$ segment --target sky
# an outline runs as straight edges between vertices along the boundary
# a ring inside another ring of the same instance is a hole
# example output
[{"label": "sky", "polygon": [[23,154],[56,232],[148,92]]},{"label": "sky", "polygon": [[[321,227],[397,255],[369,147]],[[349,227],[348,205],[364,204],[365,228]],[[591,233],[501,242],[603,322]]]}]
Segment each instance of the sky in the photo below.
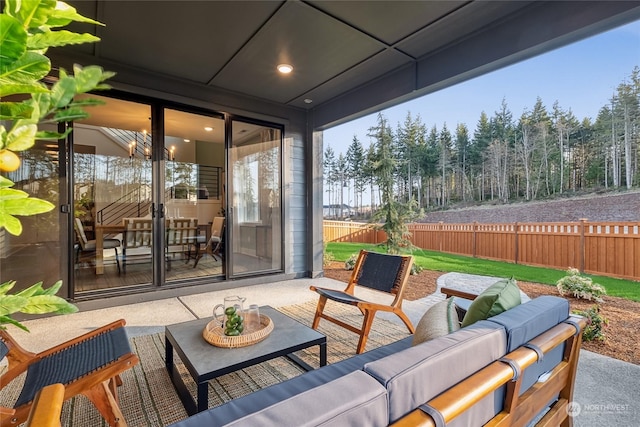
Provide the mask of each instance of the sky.
[{"label": "sky", "polygon": [[[419,115],[428,129],[435,125],[439,131],[445,125],[454,134],[457,123],[466,123],[471,136],[483,110],[490,118],[499,109],[503,98],[516,121],[526,109],[531,110],[539,96],[549,112],[556,100],[562,109],[570,109],[580,121],[587,117],[595,119],[601,107],[608,103],[617,86],[628,77],[635,66],[640,66],[640,21],[628,24],[493,72],[382,111],[394,132],[398,123],[403,123],[409,111],[413,117]],[[367,135],[368,129],[376,124],[377,112],[364,117],[324,131],[323,135],[324,147],[330,146],[336,154],[345,153],[355,134],[366,149],[370,144],[370,139]]]}]

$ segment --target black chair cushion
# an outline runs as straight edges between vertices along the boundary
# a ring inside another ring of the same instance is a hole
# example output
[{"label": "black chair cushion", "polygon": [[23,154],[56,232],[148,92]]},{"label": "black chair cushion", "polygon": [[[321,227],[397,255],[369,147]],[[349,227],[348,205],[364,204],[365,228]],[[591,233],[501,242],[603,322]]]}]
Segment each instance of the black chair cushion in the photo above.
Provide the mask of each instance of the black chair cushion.
[{"label": "black chair cushion", "polygon": [[390,293],[396,281],[398,274],[402,266],[403,258],[399,256],[391,256],[387,254],[380,254],[371,252],[366,255],[366,257],[360,268],[359,275],[357,278],[357,284],[363,286],[373,289]]},{"label": "black chair cushion", "polygon": [[364,301],[356,297],[341,291],[328,289],[324,288],[316,288],[316,292],[326,297],[331,300],[347,304],[355,305],[359,302]]}]

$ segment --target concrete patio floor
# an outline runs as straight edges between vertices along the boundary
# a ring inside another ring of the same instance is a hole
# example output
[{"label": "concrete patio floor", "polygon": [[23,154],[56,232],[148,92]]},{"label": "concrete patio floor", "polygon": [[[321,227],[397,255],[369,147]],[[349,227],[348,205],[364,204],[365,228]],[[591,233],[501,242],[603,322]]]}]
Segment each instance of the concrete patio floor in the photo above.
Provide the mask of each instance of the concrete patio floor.
[{"label": "concrete patio floor", "polygon": [[[319,286],[343,289],[344,283],[326,278],[310,279],[306,278],[260,285],[250,286],[229,290],[224,290],[109,308],[84,311],[68,315],[30,320],[23,322],[32,332],[26,333],[12,328],[11,332],[21,345],[31,351],[40,351],[112,321],[124,318],[127,323],[127,330],[131,337],[164,331],[165,325],[211,316],[213,306],[223,301],[224,296],[235,295],[246,297],[246,304],[270,305],[276,307],[298,304],[310,300],[317,300],[317,294],[308,290],[311,284]],[[574,399],[577,414],[574,418],[575,427],[630,426],[640,426],[640,366],[624,362],[587,351],[581,350]],[[447,279],[467,289],[478,290],[494,282],[495,278],[450,273],[440,277],[438,287],[449,286]],[[444,297],[437,292],[429,296],[416,301],[405,301],[402,307],[415,325],[429,307]],[[401,322],[396,316],[384,312],[377,315],[393,322]],[[376,293],[363,292],[363,296],[371,298],[378,297]]]}]

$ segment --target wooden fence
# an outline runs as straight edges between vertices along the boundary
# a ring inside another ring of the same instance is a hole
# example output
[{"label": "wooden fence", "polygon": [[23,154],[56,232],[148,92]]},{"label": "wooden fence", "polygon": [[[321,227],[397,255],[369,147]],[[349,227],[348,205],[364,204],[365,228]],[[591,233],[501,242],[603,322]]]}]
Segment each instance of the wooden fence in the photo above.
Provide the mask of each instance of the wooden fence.
[{"label": "wooden fence", "polygon": [[[424,249],[529,265],[563,269],[574,267],[585,273],[640,280],[640,222],[590,222],[582,220],[578,222],[550,223],[451,224],[447,223],[417,223],[409,224],[413,245]],[[335,221],[324,221],[324,242],[380,243],[386,239],[384,231],[378,230],[371,224]]]}]

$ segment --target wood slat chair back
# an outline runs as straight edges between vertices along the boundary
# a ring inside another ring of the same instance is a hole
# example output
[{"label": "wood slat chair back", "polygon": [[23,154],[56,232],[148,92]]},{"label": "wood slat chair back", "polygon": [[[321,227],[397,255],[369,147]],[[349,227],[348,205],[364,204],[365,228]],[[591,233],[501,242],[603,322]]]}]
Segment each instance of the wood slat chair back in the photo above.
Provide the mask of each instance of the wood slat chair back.
[{"label": "wood slat chair back", "polygon": [[[320,295],[312,326],[316,330],[322,318],[361,335],[355,352],[360,353],[364,351],[373,320],[377,311],[385,311],[394,313],[403,321],[410,333],[414,333],[415,329],[410,320],[402,310],[402,305],[404,290],[410,274],[413,261],[413,256],[383,254],[362,250],[357,258],[351,278],[346,288],[342,291],[311,286],[311,290],[316,292]],[[357,306],[364,316],[362,326],[358,328],[348,324],[343,321],[324,313],[327,300]],[[358,286],[393,295],[393,301],[389,304],[367,301],[356,296],[355,292]]]},{"label": "wood slat chair back", "polygon": [[166,236],[166,248],[167,269],[171,271],[171,262],[173,257],[177,254],[183,255],[187,263],[191,257],[191,250],[197,243],[197,237],[198,231],[197,218],[180,218],[178,219],[170,219],[167,221]]}]

